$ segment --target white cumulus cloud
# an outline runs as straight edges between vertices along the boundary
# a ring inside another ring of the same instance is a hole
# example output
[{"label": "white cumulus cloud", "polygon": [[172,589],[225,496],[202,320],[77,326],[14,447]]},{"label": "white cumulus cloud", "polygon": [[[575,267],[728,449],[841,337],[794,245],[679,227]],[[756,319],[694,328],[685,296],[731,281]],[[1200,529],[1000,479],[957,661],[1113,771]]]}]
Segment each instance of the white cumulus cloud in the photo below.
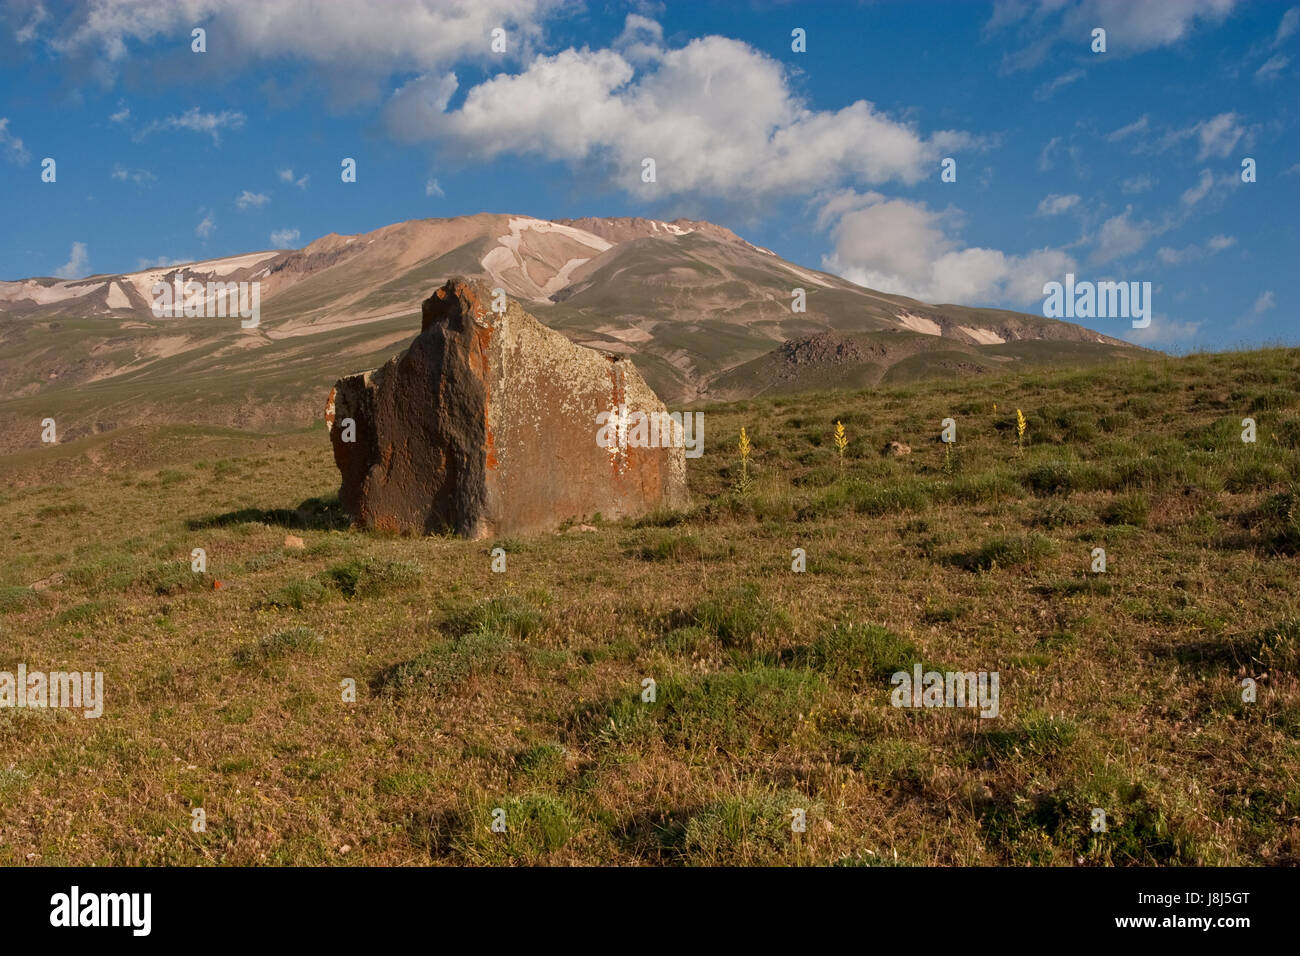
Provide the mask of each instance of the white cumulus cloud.
[{"label": "white cumulus cloud", "polygon": [[[893,181],[910,184],[936,173],[939,158],[951,152],[983,145],[975,136],[942,130],[926,136],[861,99],[835,111],[812,111],[791,90],[784,65],[741,41],[709,35],[672,50],[641,42],[637,62],[615,49],[569,49],[550,56],[538,56],[519,74],[502,73],[469,89],[458,109],[447,108],[459,85],[455,75],[424,75],[396,92],[386,113],[389,130],[402,140],[437,140],[472,157],[488,159],[505,153],[526,154],[606,171],[616,185],[647,200],[686,194],[749,201],[816,191],[850,182],[877,184]],[[642,182],[645,159],[654,159],[656,182]]]},{"label": "white cumulus cloud", "polygon": [[88,249],[86,243],[75,240],[72,244],[69,261],[55,271],[54,275],[59,278],[72,279],[86,274],[88,262]]},{"label": "white cumulus cloud", "polygon": [[386,0],[381,4],[311,0],[168,0],[93,0],[69,5],[67,13],[31,26],[31,37],[40,37],[55,54],[95,58],[99,75],[112,78],[127,59],[149,55],[142,45],[160,42],[173,45],[179,37],[188,45],[190,29],[199,24],[207,30],[208,56],[220,55],[230,68],[254,60],[289,59],[321,67],[321,77],[356,100],[379,94],[379,79],[394,74],[426,71],[465,61],[498,63],[502,57],[491,50],[491,30],[500,27],[507,31],[507,57],[526,56],[542,37],[542,22],[549,13],[572,5],[571,0]]},{"label": "white cumulus cloud", "polygon": [[834,248],[822,261],[824,268],[862,286],[933,302],[1025,305],[1041,301],[1043,284],[1076,269],[1073,258],[1063,250],[1047,248],[1016,255],[989,248],[967,247],[948,235],[949,215],[929,209],[925,204],[902,199],[890,199],[876,192],[860,194],[849,189],[827,198],[819,218],[820,225],[830,227]]}]

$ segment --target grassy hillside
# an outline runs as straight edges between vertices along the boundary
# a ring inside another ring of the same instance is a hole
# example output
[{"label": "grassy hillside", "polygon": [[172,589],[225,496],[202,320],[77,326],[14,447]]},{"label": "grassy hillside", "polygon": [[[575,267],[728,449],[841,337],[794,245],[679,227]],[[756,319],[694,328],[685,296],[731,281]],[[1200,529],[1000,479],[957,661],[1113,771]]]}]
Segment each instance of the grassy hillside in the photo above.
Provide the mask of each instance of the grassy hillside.
[{"label": "grassy hillside", "polygon": [[[105,715],[0,709],[0,864],[325,863],[924,864],[1297,864],[1300,853],[1300,351],[1276,350],[1125,363],[1102,369],[881,386],[869,391],[764,399],[706,408],[705,457],[689,462],[694,509],[522,540],[405,539],[350,532],[333,499],[338,482],[323,427],[279,435],[171,425],[121,430],[0,458],[0,514],[8,544],[0,571],[0,668],[104,670]],[[1001,715],[891,708],[889,674],[918,662],[927,669],[999,671]],[[742,425],[754,445],[744,491],[734,443]],[[935,441],[944,417],[959,423],[955,450]],[[837,419],[849,434],[842,470],[831,437]],[[1258,443],[1239,441],[1244,416],[1258,420]],[[207,574],[189,571],[193,547],[207,549]],[[1107,549],[1107,573],[1088,573],[1095,547]],[[489,570],[494,546],[508,550],[506,574]],[[807,572],[791,572],[791,549],[807,549]],[[881,454],[892,439],[913,446],[906,458]],[[1241,678],[1258,681],[1258,700],[1242,702]],[[1015,409],[1028,420],[1023,450],[1016,447]],[[1106,810],[1107,832],[1090,830],[1093,807]],[[340,681],[356,681],[357,702],[341,702]],[[790,832],[794,808],[806,811],[807,832]],[[507,832],[490,832],[496,807],[505,809]],[[656,702],[641,702],[643,679],[656,681]],[[207,831],[191,831],[191,810],[202,807]]]},{"label": "grassy hillside", "polygon": [[825,338],[825,333],[804,340],[789,342],[716,377],[709,386],[709,396],[717,401],[846,389],[860,389],[882,383],[901,384],[928,378],[950,380],[972,376],[1050,366],[1080,369],[1140,358],[1151,354],[1107,343],[1046,340],[1028,340],[992,345],[977,345],[909,331],[890,330],[871,334],[847,336],[831,333],[834,341],[855,350],[855,355],[794,361],[791,353]]},{"label": "grassy hillside", "polygon": [[[184,423],[271,429],[289,428],[320,420],[330,388],[342,375],[379,366],[406,347],[420,328],[418,312],[338,330],[331,336],[294,336],[262,342],[255,349],[241,346],[247,335],[232,327],[202,350],[183,352],[154,360],[143,368],[100,380],[71,383],[0,401],[0,454],[38,444],[43,418],[54,417],[60,438],[72,439],[121,427]],[[192,332],[197,339],[206,320],[170,320],[180,336]],[[84,320],[104,331],[108,320]]]}]

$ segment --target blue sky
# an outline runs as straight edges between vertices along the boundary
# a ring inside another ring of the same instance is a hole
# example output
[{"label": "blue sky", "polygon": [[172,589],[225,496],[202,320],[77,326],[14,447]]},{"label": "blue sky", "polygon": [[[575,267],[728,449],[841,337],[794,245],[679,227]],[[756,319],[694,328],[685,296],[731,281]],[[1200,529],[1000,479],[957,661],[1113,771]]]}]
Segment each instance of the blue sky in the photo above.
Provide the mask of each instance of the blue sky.
[{"label": "blue sky", "polygon": [[[1094,328],[1171,351],[1300,342],[1294,304],[1300,294],[1300,6],[1263,0],[1012,0],[990,3],[583,3],[564,0],[394,0],[354,3],[103,0],[92,4],[7,0],[0,13],[0,278],[126,272],[152,264],[303,245],[326,233],[357,233],[407,219],[493,211],[555,218],[626,215],[711,219],[795,262],[924,300],[1042,311],[1042,283],[1065,278],[1152,282],[1155,321],[1144,331],[1118,319],[1094,319]],[[341,182],[342,158],[357,160],[357,182]],[[956,160],[956,182],[940,181],[943,159]],[[40,181],[45,157],[56,160],[56,182]],[[206,30],[206,53],[191,51],[195,27]],[[641,181],[645,157],[656,160],[655,183]],[[1092,52],[1096,27],[1106,29],[1106,52]],[[791,50],[795,28],[806,34],[806,53]],[[1246,157],[1256,164],[1256,182],[1241,181]],[[505,52],[491,48],[497,27],[504,30]]]}]

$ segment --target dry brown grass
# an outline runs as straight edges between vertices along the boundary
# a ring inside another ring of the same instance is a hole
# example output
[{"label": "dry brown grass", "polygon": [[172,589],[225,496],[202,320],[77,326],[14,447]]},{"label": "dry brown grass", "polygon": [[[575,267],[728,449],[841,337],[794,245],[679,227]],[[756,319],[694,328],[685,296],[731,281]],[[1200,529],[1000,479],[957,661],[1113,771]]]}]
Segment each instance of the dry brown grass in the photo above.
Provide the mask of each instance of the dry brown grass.
[{"label": "dry brown grass", "polygon": [[[690,463],[695,509],[576,533],[500,542],[383,537],[347,531],[331,502],[338,483],[323,430],[273,436],[170,427],[125,431],[4,459],[0,514],[8,544],[0,576],[0,668],[104,670],[107,707],[96,721],[58,711],[0,710],[0,864],[511,863],[1270,864],[1300,861],[1300,820],[1296,481],[1300,475],[1300,355],[1278,350],[1161,361],[1121,368],[743,403],[708,409],[706,457]],[[999,670],[1002,716],[889,707],[889,672],[900,659],[944,670]],[[957,417],[960,443],[946,471],[937,423]],[[743,425],[752,446],[743,493],[735,444]],[[1260,443],[1242,447],[1236,423],[1257,417]],[[849,435],[842,478],[832,433],[840,420]],[[916,449],[908,458],[883,458],[880,447],[897,438]],[[1108,574],[1088,575],[1091,548],[1106,547]],[[207,549],[208,575],[188,572],[190,548]],[[507,547],[508,573],[490,572],[490,547]],[[1088,829],[1093,806],[1107,810],[1107,833]],[[1257,679],[1258,702],[1242,703],[1238,683]],[[807,573],[790,572],[794,547],[807,549]],[[791,833],[791,809],[806,810],[807,832]],[[1017,455],[1016,407],[1031,422]],[[495,807],[506,809],[507,833],[490,832]],[[207,832],[190,831],[194,807],[207,811]],[[656,703],[641,703],[644,677],[657,681]],[[343,679],[357,681],[357,703],[341,701]],[[305,549],[284,549],[285,534],[302,535]]]}]

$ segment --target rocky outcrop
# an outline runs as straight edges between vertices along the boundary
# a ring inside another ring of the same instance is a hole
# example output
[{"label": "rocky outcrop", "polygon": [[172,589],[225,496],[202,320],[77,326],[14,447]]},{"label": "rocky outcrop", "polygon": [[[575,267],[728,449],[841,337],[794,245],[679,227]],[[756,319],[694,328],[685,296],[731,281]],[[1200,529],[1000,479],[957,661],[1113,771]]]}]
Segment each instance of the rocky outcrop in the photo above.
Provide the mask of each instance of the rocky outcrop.
[{"label": "rocky outcrop", "polygon": [[632,517],[662,505],[677,507],[686,502],[684,448],[598,444],[598,413],[620,410],[667,413],[663,405],[628,360],[579,346],[533,319],[513,300],[494,313],[492,292],[484,282],[453,278],[422,303],[422,329],[410,346],[379,369],[339,379],[331,392],[326,413],[336,463],[342,475],[340,502],[358,526],[400,533],[422,534],[449,531],[472,538],[550,530],[569,519]]},{"label": "rocky outcrop", "polygon": [[786,365],[795,366],[814,364],[842,364],[864,362],[885,355],[885,350],[878,346],[874,348],[864,347],[856,340],[833,331],[825,331],[799,340],[787,341],[780,346],[782,357]]}]

